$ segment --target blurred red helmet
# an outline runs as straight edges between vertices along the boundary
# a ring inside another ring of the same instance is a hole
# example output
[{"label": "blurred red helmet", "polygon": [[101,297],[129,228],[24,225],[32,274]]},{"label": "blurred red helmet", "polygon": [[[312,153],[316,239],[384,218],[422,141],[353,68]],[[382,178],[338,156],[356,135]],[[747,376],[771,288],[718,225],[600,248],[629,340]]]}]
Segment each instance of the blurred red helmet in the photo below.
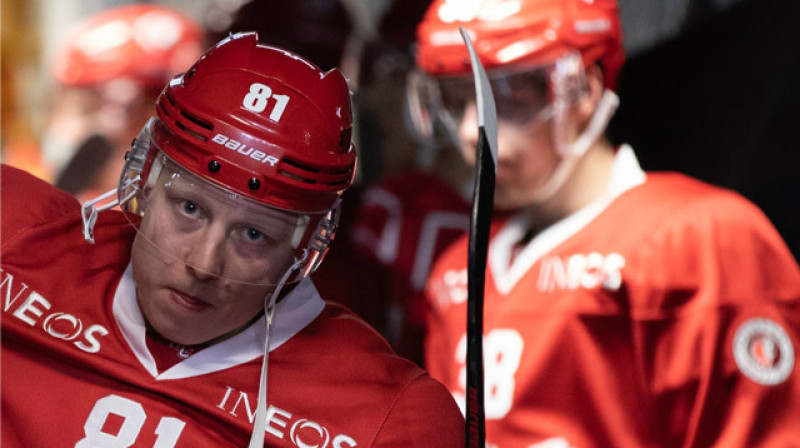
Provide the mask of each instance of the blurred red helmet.
[{"label": "blurred red helmet", "polygon": [[66,42],[57,54],[54,63],[54,74],[57,81],[69,86],[86,86],[105,82],[118,78],[130,78],[145,85],[160,88],[169,78],[190,66],[203,53],[202,29],[188,17],[174,10],[159,5],[130,5],[104,11],[90,17],[73,29]]},{"label": "blurred red helmet", "polygon": [[615,91],[618,74],[624,61],[621,24],[616,0],[434,0],[417,30],[418,46],[418,65],[431,75],[463,75],[471,72],[468,54],[458,29],[463,25],[468,31],[482,62],[487,70],[499,68],[520,69],[551,64],[569,51],[579,50],[586,66],[599,60],[604,71],[606,87]]},{"label": "blurred red helmet", "polygon": [[292,53],[258,43],[256,33],[240,33],[223,40],[204,55],[185,73],[174,78],[162,93],[157,102],[158,117],[152,131],[152,141],[174,161],[199,176],[245,197],[275,208],[301,213],[322,213],[333,209],[344,190],[350,186],[354,178],[356,155],[351,140],[352,119],[349,89],[343,75],[336,69],[324,73],[312,63]]}]

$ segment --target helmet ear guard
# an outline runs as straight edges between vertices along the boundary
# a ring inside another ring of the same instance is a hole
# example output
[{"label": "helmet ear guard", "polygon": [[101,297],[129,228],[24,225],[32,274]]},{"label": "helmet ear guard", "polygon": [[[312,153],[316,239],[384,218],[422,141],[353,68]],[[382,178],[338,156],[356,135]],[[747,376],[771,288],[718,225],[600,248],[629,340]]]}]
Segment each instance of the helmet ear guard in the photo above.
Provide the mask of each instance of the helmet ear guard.
[{"label": "helmet ear guard", "polygon": [[305,262],[298,271],[298,278],[303,278],[315,272],[322,262],[328,251],[337,231],[340,217],[341,200],[339,200],[330,211],[321,216],[315,228],[314,232],[310,234],[302,249],[303,253],[299,257],[306,257]]},{"label": "helmet ear guard", "polygon": [[[130,150],[125,154],[125,163],[117,186],[118,202],[123,211],[134,213],[138,213],[138,209],[143,205],[144,196],[141,191],[153,186],[163,166],[163,161],[157,160],[156,154],[157,150],[153,149],[151,134],[156,118],[151,117],[142,128],[136,138],[132,141]],[[143,179],[145,179],[145,184],[141,185]]]},{"label": "helmet ear guard", "polygon": [[131,143],[131,150],[125,154],[125,163],[117,186],[101,195],[82,204],[81,211],[82,215],[84,239],[88,242],[94,244],[94,230],[99,212],[118,206],[124,211],[136,213],[141,205],[142,198],[139,193],[142,173],[152,162],[156,151],[151,151],[151,132],[153,123],[155,119],[151,118],[143,127],[139,134]]}]

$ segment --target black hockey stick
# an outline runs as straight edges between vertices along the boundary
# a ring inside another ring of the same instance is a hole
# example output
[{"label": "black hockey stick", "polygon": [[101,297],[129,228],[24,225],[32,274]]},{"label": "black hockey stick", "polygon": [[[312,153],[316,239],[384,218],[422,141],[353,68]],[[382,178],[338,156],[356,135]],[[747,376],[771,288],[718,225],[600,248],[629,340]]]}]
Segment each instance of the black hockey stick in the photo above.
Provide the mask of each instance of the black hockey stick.
[{"label": "black hockey stick", "polygon": [[484,378],[483,365],[483,310],[485,275],[489,237],[489,230],[492,216],[497,158],[497,122],[495,102],[487,76],[465,28],[461,27],[460,31],[469,52],[476,91],[476,103],[479,136],[476,151],[476,177],[469,234],[468,261],[467,338],[466,421],[466,448],[485,448]]}]

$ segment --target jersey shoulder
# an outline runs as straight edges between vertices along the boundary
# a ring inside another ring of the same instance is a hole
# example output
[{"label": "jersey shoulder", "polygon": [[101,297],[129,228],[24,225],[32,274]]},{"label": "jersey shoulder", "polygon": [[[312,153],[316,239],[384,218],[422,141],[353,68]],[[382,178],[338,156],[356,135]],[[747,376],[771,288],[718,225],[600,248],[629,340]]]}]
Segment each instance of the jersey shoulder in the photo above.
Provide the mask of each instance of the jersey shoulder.
[{"label": "jersey shoulder", "polygon": [[[675,173],[649,174],[646,183],[624,194],[610,209],[603,226],[610,238],[625,255],[628,287],[633,295],[640,291],[652,297],[675,300],[669,307],[734,305],[749,301],[763,300],[767,297],[787,299],[800,293],[800,271],[794,258],[782,238],[764,213],[753,203],[738,193]],[[663,311],[667,304],[649,300],[633,301]],[[694,305],[684,301],[694,296]],[[689,294],[690,290],[704,294]]]},{"label": "jersey shoulder", "polygon": [[22,229],[49,222],[69,213],[74,213],[80,211],[80,204],[73,196],[22,170],[3,164],[0,170],[0,203],[2,203],[2,241],[7,241],[12,238]]},{"label": "jersey shoulder", "polygon": [[[772,224],[766,216],[754,203],[735,191],[706,183],[679,173],[650,173],[645,183],[623,195],[618,202],[622,205],[617,213],[625,214],[642,218],[653,230],[678,231],[692,230],[701,236],[724,235],[732,237],[738,234],[743,237],[768,237],[771,241],[777,234]],[[724,244],[729,240],[718,241]]]},{"label": "jersey shoulder", "polygon": [[373,434],[374,443],[369,446],[426,446],[463,447],[463,419],[452,397],[442,384],[432,378],[419,366],[407,359],[397,355],[383,337],[356,315],[336,303],[326,302],[325,308],[315,321],[292,338],[291,347],[287,342],[285,355],[291,358],[294,382],[321,390],[320,395],[325,397],[325,408],[332,402],[347,403],[354,410],[329,416],[332,422],[341,418],[352,423],[354,415],[358,417],[356,425]]},{"label": "jersey shoulder", "polygon": [[319,347],[321,351],[335,350],[341,347],[345,349],[349,356],[360,357],[367,359],[373,358],[392,357],[394,353],[389,344],[376,330],[360,317],[341,304],[326,300],[324,310],[320,315],[309,327],[308,332],[314,339],[305,341],[310,347]]},{"label": "jersey shoulder", "polygon": [[326,302],[325,309],[309,326],[292,338],[292,343],[303,347],[302,360],[298,357],[297,361],[313,364],[317,370],[324,369],[330,381],[340,375],[352,384],[359,384],[358,378],[372,384],[370,389],[377,394],[395,394],[408,387],[414,382],[427,377],[427,373],[417,365],[409,360],[396,354],[384,337],[359,317],[341,305],[331,302]]},{"label": "jersey shoulder", "polygon": [[670,172],[649,172],[645,183],[638,187],[631,189],[628,194],[635,200],[642,202],[651,200],[651,209],[670,214],[684,212],[684,214],[702,212],[716,214],[722,217],[732,214],[744,214],[760,213],[759,208],[740,194],[730,189],[710,184],[695,178],[680,173]]}]

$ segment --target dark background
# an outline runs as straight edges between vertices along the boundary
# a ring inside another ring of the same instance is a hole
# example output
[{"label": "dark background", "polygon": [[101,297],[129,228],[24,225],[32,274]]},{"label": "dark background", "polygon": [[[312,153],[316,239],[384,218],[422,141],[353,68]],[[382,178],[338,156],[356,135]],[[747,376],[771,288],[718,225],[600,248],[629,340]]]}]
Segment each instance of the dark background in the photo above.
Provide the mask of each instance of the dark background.
[{"label": "dark background", "polygon": [[609,129],[613,142],[629,142],[636,151],[643,168],[650,170],[676,170],[739,192],[757,204],[773,222],[796,257],[800,259],[800,217],[796,210],[800,195],[796,172],[800,163],[797,138],[800,126],[800,2],[789,0],[742,0],[721,6],[712,1],[692,1],[678,13],[668,14],[654,2],[649,8],[638,4],[639,11],[632,11],[633,2],[620,2],[624,27],[631,35],[626,37],[628,58],[620,79],[621,106]]}]

